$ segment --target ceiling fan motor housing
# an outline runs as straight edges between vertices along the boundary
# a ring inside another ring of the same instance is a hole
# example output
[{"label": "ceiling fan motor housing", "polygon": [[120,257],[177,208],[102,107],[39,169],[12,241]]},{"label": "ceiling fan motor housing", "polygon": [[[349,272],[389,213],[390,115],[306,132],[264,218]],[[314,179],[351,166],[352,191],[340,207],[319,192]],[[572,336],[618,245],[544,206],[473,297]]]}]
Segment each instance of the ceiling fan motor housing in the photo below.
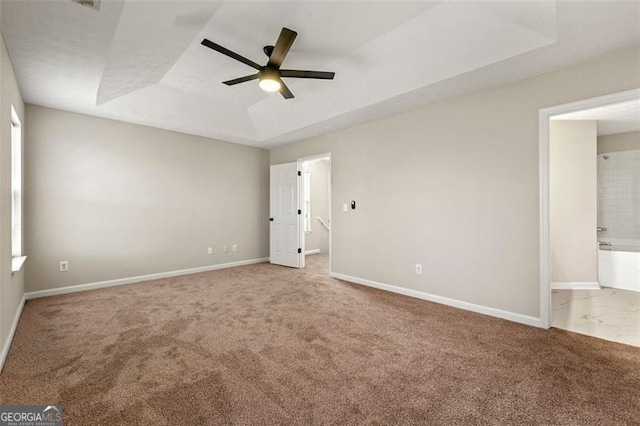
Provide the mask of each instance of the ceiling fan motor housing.
[{"label": "ceiling fan motor housing", "polygon": [[264,66],[259,72],[260,76],[260,80],[266,80],[264,79],[273,80],[278,80],[280,77],[280,73],[278,69],[272,68],[268,66]]},{"label": "ceiling fan motor housing", "polygon": [[274,48],[274,46],[272,45],[267,45],[263,47],[263,52],[267,55],[265,56],[270,57],[273,52]]}]

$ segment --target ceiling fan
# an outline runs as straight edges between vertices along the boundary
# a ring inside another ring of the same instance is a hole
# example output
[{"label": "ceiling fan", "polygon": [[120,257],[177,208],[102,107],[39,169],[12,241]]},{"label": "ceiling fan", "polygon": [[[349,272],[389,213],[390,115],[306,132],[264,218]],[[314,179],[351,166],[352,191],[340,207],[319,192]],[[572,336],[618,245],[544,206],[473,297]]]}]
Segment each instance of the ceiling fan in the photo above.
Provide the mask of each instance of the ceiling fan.
[{"label": "ceiling fan", "polygon": [[229,86],[249,81],[258,79],[260,88],[268,92],[274,92],[279,91],[286,100],[295,97],[281,78],[294,78],[323,79],[330,80],[334,78],[335,72],[279,69],[280,68],[298,33],[287,28],[283,27],[275,46],[268,45],[263,47],[263,51],[269,58],[267,64],[263,66],[207,39],[203,39],[201,44],[227,56],[245,64],[257,70],[257,73],[222,82]]}]

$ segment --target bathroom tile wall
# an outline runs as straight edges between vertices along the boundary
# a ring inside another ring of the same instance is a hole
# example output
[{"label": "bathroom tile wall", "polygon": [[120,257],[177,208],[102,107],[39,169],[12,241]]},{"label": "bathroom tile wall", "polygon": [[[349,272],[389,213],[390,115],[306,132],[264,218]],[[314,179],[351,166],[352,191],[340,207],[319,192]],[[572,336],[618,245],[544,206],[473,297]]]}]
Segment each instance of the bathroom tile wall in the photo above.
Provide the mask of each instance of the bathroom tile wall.
[{"label": "bathroom tile wall", "polygon": [[609,159],[604,159],[601,154],[598,158],[598,226],[608,228],[605,232],[599,233],[600,238],[632,240],[640,240],[640,150],[606,153]]}]

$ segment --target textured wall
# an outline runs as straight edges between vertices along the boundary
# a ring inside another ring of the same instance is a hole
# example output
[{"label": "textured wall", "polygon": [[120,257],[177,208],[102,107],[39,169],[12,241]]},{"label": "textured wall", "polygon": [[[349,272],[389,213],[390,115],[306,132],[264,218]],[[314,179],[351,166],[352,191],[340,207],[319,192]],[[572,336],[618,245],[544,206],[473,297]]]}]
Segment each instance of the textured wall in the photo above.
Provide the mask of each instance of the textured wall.
[{"label": "textured wall", "polygon": [[551,120],[550,127],[550,227],[551,282],[598,282],[597,257],[597,153],[597,122],[588,120]]},{"label": "textured wall", "polygon": [[[258,258],[268,257],[268,154],[265,150],[35,106],[28,104],[26,135],[26,223],[29,258],[27,268],[27,290],[31,291]],[[223,253],[223,245],[238,244],[238,252]],[[62,259],[69,262],[69,272],[59,272],[59,263]],[[207,247],[214,247],[214,256],[207,254]]]},{"label": "textured wall", "polygon": [[[491,90],[436,104],[414,111],[271,150],[271,163],[276,164],[327,152],[332,152],[332,267],[335,272],[403,287],[521,314],[538,317],[540,302],[539,249],[539,148],[538,109],[640,87],[640,51],[634,47],[590,62]],[[356,210],[342,213],[342,204],[351,200],[359,202]],[[423,264],[424,275],[414,274],[415,263]]]}]

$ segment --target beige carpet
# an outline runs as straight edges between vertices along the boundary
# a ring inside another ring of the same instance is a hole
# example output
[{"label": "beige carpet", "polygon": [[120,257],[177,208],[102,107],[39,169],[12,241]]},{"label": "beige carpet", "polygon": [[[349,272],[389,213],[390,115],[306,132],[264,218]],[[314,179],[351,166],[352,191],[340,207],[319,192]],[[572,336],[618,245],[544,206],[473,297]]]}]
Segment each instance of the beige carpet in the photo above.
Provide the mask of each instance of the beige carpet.
[{"label": "beige carpet", "polygon": [[28,301],[0,379],[0,402],[4,404],[63,404],[65,424],[164,424],[168,425],[225,424],[390,424],[637,425],[640,421],[640,352],[635,348],[558,330],[542,330],[331,279],[327,276],[325,256],[311,256],[309,268],[303,271],[262,264],[119,287]]}]

